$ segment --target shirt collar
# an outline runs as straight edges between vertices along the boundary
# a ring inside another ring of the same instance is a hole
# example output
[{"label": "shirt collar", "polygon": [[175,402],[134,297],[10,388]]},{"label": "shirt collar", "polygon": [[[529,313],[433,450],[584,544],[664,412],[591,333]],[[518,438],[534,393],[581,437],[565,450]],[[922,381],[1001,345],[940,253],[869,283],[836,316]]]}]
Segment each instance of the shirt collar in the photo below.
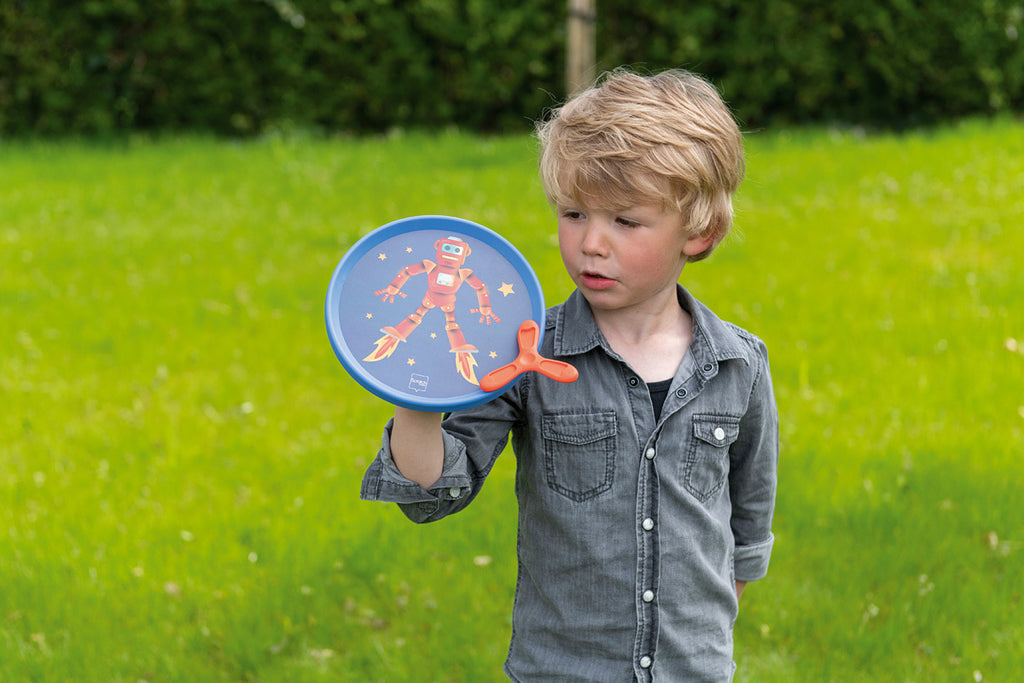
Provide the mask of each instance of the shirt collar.
[{"label": "shirt collar", "polygon": [[597,326],[588,303],[579,290],[574,290],[564,304],[556,309],[553,349],[556,356],[567,356],[583,354],[597,347],[608,349],[603,337]]},{"label": "shirt collar", "polygon": [[[677,296],[682,307],[689,312],[693,321],[693,337],[690,348],[694,363],[707,374],[715,374],[718,362],[729,359],[746,358],[740,339],[732,326],[722,320],[709,309],[697,300],[682,285],[677,285]],[[562,306],[558,308],[554,329],[553,351],[558,356],[569,356],[582,354],[601,346],[610,355],[614,355],[597,326],[588,303],[579,290],[575,290]]]}]

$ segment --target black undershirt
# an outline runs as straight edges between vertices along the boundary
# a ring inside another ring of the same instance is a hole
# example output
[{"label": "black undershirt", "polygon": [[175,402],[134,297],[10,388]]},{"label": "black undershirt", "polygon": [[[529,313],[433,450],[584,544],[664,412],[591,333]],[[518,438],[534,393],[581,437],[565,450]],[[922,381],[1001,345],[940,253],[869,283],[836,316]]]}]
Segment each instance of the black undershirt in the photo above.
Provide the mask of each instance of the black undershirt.
[{"label": "black undershirt", "polygon": [[661,381],[648,383],[648,387],[654,409],[656,423],[660,418],[662,408],[667,396],[672,380],[671,378]]}]

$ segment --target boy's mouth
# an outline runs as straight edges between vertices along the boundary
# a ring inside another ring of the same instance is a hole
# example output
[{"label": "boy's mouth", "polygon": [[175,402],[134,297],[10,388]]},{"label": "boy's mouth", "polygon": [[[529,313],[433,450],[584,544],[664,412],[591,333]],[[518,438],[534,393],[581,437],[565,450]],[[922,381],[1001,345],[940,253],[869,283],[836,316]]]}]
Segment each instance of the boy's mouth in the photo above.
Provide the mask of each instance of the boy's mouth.
[{"label": "boy's mouth", "polygon": [[601,274],[594,272],[586,271],[581,274],[582,283],[589,289],[596,290],[602,290],[607,289],[615,285],[616,281]]}]

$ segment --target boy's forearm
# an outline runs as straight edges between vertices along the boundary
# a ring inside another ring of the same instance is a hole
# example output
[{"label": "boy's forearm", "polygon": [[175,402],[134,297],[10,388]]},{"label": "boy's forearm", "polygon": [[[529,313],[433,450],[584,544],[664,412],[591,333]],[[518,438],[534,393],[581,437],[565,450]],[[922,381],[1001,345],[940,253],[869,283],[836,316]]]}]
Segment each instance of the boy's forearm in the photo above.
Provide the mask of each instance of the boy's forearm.
[{"label": "boy's forearm", "polygon": [[735,585],[737,600],[739,600],[742,596],[745,586],[747,582],[743,581],[736,580]]},{"label": "boy's forearm", "polygon": [[403,476],[427,489],[439,479],[442,473],[444,458],[444,448],[441,427],[442,414],[416,411],[396,406],[391,436],[391,452],[394,463]]}]

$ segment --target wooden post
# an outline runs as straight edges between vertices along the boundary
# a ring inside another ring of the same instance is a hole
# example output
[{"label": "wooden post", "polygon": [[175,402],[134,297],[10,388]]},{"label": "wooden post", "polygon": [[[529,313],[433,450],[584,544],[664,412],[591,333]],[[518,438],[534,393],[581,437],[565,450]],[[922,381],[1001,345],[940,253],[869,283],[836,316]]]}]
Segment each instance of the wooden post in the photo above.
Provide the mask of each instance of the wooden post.
[{"label": "wooden post", "polygon": [[595,46],[596,0],[568,0],[566,79],[567,94],[571,97],[593,84],[595,76]]}]

